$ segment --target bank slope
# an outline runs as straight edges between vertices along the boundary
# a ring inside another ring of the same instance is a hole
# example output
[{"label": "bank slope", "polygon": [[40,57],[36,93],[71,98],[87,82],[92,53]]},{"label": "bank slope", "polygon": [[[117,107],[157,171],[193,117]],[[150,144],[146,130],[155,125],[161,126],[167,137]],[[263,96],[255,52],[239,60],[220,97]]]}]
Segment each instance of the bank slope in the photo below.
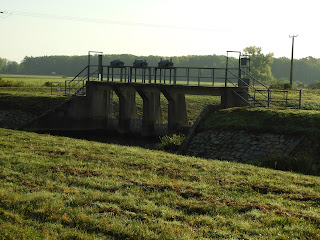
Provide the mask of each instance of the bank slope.
[{"label": "bank slope", "polygon": [[285,239],[289,238],[314,239],[320,238],[320,196],[319,177],[309,176],[260,168],[248,165],[178,156],[162,152],[99,143],[75,139],[0,129],[0,238],[5,239],[159,239],[233,238],[254,239]]}]

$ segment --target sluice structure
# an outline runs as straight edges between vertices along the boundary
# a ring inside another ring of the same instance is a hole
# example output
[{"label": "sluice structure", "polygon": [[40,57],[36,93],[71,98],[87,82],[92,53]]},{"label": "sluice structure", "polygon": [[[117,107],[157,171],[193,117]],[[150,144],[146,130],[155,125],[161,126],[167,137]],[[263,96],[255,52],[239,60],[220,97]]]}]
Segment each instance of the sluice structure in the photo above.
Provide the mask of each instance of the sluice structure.
[{"label": "sluice structure", "polygon": [[[226,68],[174,67],[172,60],[161,60],[157,67],[150,67],[145,60],[136,60],[132,66],[126,66],[121,60],[115,60],[106,66],[102,64],[102,55],[98,55],[98,65],[91,65],[90,60],[90,51],[88,57],[88,64],[73,80],[65,82],[64,92],[72,97],[62,104],[24,126],[23,130],[34,131],[84,131],[91,130],[114,131],[124,134],[138,134],[143,136],[162,135],[177,132],[180,128],[188,125],[185,95],[194,95],[221,96],[221,108],[227,108],[239,106],[253,106],[265,107],[270,105],[270,90],[262,83],[250,76],[250,61],[248,56],[244,56],[239,53],[239,66],[235,68],[228,68],[228,56]],[[168,111],[167,122],[163,124],[160,100],[162,94],[168,103]],[[137,95],[141,97],[143,104],[142,117],[138,118],[136,99]],[[115,98],[119,100],[115,106]]]}]

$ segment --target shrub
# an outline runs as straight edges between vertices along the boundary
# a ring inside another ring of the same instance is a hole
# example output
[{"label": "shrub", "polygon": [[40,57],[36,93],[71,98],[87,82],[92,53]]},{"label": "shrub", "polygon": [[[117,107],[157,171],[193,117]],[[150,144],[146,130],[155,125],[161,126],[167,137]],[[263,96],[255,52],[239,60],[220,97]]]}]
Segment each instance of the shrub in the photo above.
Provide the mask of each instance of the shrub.
[{"label": "shrub", "polygon": [[48,81],[44,83],[43,86],[44,87],[51,87],[51,83]]},{"label": "shrub", "polygon": [[290,89],[293,87],[289,84],[291,83],[284,83],[283,86],[284,89]]},{"label": "shrub", "polygon": [[177,151],[179,147],[182,143],[184,140],[185,136],[180,134],[173,134],[173,135],[161,137],[160,138],[161,143],[164,150],[171,151]]},{"label": "shrub", "polygon": [[275,83],[270,85],[270,88],[277,89],[290,89],[293,87],[289,84],[291,83],[283,83],[278,81],[278,82]]}]

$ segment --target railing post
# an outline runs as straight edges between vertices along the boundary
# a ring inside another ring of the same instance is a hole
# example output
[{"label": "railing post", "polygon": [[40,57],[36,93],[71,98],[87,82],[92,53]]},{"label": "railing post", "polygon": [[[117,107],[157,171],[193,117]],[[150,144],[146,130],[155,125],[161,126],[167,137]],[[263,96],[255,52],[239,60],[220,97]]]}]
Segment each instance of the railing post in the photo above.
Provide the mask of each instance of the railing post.
[{"label": "railing post", "polygon": [[102,55],[98,55],[98,76],[100,79],[98,80],[103,81],[103,72],[102,59]]},{"label": "railing post", "polygon": [[114,80],[114,68],[112,66],[111,71],[111,76],[112,74],[111,79],[113,83]]},{"label": "railing post", "polygon": [[176,84],[177,70],[175,67],[174,70],[174,75],[173,80],[175,86]]},{"label": "railing post", "polygon": [[227,87],[227,81],[228,69],[226,67],[225,72],[225,87]]},{"label": "railing post", "polygon": [[299,93],[299,111],[301,108],[301,101],[302,91],[300,88]]},{"label": "railing post", "polygon": [[90,80],[90,65],[88,65],[87,79],[89,82]]},{"label": "railing post", "polygon": [[190,69],[188,68],[186,68],[187,80],[187,85],[189,85],[189,73]]},{"label": "railing post", "polygon": [[215,73],[215,69],[212,69],[212,86],[214,86],[214,79]]},{"label": "railing post", "polygon": [[151,75],[152,77],[151,70],[153,68],[150,67],[148,68],[149,72],[149,84],[153,83],[152,82],[152,78]]},{"label": "railing post", "polygon": [[270,89],[268,89],[268,109],[270,106]]}]

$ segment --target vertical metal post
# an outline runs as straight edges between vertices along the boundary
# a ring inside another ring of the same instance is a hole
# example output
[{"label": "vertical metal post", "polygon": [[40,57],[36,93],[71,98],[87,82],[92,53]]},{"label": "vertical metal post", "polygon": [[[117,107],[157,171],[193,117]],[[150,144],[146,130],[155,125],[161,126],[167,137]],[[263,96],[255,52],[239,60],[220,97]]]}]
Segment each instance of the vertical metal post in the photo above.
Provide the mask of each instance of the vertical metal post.
[{"label": "vertical metal post", "polygon": [[176,85],[176,84],[177,78],[176,80],[177,74],[177,70],[178,69],[174,68],[174,77],[173,82],[174,80],[174,85]]},{"label": "vertical metal post", "polygon": [[[268,102],[267,105],[269,109],[270,106],[270,89],[268,89]],[[255,90],[256,90],[256,89],[255,88]]]},{"label": "vertical metal post", "polygon": [[242,81],[241,74],[241,53],[239,53],[238,66],[238,88],[239,86],[239,81]]},{"label": "vertical metal post", "polygon": [[288,91],[286,91],[285,94],[286,98],[285,96],[286,100],[286,103],[285,108],[287,108],[288,100]]},{"label": "vertical metal post", "polygon": [[300,88],[299,93],[299,111],[301,108],[301,101],[302,91]]},{"label": "vertical metal post", "polygon": [[299,35],[293,35],[288,37],[292,38],[292,46],[291,61],[290,76],[290,86],[292,87],[293,70],[293,60],[294,44],[294,38],[298,36]]},{"label": "vertical metal post", "polygon": [[112,69],[111,75],[112,73],[112,83],[114,80],[114,68],[112,66],[111,71]]},{"label": "vertical metal post", "polygon": [[98,55],[98,70],[99,80],[102,81],[103,81],[103,72],[102,59],[102,55]]},{"label": "vertical metal post", "polygon": [[123,75],[122,77],[123,73],[123,69],[124,68],[120,67],[120,82],[122,82],[122,81]]},{"label": "vertical metal post", "polygon": [[227,53],[226,65],[225,74],[225,87],[227,87],[227,83],[228,73],[228,51]]},{"label": "vertical metal post", "polygon": [[90,81],[90,51],[88,54],[88,69],[87,76],[87,80]]},{"label": "vertical metal post", "polygon": [[153,83],[152,82],[152,78],[151,75],[152,77],[151,70],[152,68],[149,67],[148,69],[149,73],[149,84]]},{"label": "vertical metal post", "polygon": [[212,86],[214,86],[214,81],[215,73],[215,69],[212,69]]},{"label": "vertical metal post", "polygon": [[191,69],[187,68],[186,69],[187,81],[187,85],[189,85],[189,70]]}]

